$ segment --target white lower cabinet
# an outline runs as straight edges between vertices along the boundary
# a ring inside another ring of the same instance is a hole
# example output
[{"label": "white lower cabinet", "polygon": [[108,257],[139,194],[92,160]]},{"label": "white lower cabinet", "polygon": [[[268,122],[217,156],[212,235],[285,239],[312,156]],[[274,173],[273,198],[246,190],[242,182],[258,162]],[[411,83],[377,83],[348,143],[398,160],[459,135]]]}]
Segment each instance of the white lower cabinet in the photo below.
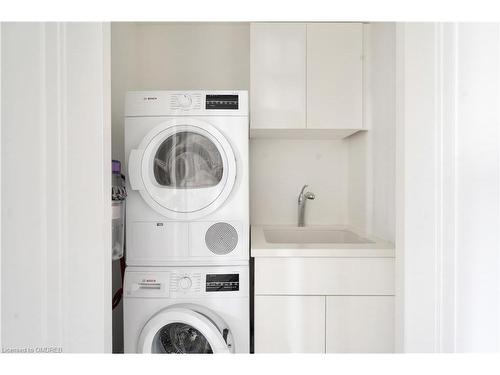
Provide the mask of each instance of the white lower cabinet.
[{"label": "white lower cabinet", "polygon": [[394,352],[394,296],[326,296],[326,353],[373,353]]},{"label": "white lower cabinet", "polygon": [[255,296],[255,353],[325,353],[325,296],[278,296]]},{"label": "white lower cabinet", "polygon": [[254,348],[256,353],[371,353],[394,352],[394,258],[287,258],[255,257]]}]

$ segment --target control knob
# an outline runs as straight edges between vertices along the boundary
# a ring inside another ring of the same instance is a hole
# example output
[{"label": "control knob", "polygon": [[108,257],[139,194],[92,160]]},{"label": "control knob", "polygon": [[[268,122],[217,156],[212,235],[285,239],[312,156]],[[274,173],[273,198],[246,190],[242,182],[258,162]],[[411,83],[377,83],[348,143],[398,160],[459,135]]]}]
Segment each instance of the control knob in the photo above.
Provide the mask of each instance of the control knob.
[{"label": "control knob", "polygon": [[192,280],[187,276],[180,278],[178,285],[183,290],[187,290],[191,288],[192,284]]},{"label": "control knob", "polygon": [[183,94],[178,96],[178,100],[179,106],[183,108],[187,108],[191,106],[192,102],[192,97],[186,94]]}]

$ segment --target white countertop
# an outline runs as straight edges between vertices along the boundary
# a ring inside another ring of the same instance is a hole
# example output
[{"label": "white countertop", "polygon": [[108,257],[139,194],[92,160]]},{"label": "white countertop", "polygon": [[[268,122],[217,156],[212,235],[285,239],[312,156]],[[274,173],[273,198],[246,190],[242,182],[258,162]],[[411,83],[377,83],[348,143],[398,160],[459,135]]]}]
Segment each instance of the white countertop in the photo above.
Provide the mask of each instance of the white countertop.
[{"label": "white countertop", "polygon": [[[340,257],[344,258],[348,257],[381,258],[395,258],[394,244],[371,236],[362,235],[351,228],[344,226],[309,226],[300,228],[289,226],[282,226],[271,225],[267,226],[251,226],[251,257]],[[272,243],[267,241],[264,230],[322,231],[327,230],[333,230],[348,231],[367,240],[366,242],[354,243]]]}]

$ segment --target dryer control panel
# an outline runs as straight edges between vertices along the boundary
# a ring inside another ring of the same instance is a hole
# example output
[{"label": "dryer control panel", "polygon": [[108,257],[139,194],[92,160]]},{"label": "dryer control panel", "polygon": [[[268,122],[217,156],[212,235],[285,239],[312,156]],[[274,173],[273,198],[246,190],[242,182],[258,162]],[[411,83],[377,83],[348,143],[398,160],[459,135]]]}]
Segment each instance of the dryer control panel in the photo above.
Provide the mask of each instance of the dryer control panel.
[{"label": "dryer control panel", "polygon": [[206,95],[206,101],[205,99],[206,106],[204,107],[208,110],[213,109],[221,109],[238,110],[239,95]]},{"label": "dryer control panel", "polygon": [[216,91],[135,91],[127,92],[126,96],[125,117],[161,116],[243,116],[248,117],[248,92],[240,90],[218,90]]}]

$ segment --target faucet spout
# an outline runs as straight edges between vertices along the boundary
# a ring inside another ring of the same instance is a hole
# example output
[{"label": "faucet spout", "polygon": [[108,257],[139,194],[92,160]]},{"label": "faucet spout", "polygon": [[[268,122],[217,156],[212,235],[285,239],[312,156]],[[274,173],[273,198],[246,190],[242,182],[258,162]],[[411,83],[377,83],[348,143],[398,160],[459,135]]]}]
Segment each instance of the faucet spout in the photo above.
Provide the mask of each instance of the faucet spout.
[{"label": "faucet spout", "polygon": [[305,184],[302,188],[298,197],[298,226],[300,227],[304,227],[305,225],[305,211],[306,201],[309,200],[314,200],[315,198],[315,194],[309,191],[305,192],[303,191],[309,186]]}]

